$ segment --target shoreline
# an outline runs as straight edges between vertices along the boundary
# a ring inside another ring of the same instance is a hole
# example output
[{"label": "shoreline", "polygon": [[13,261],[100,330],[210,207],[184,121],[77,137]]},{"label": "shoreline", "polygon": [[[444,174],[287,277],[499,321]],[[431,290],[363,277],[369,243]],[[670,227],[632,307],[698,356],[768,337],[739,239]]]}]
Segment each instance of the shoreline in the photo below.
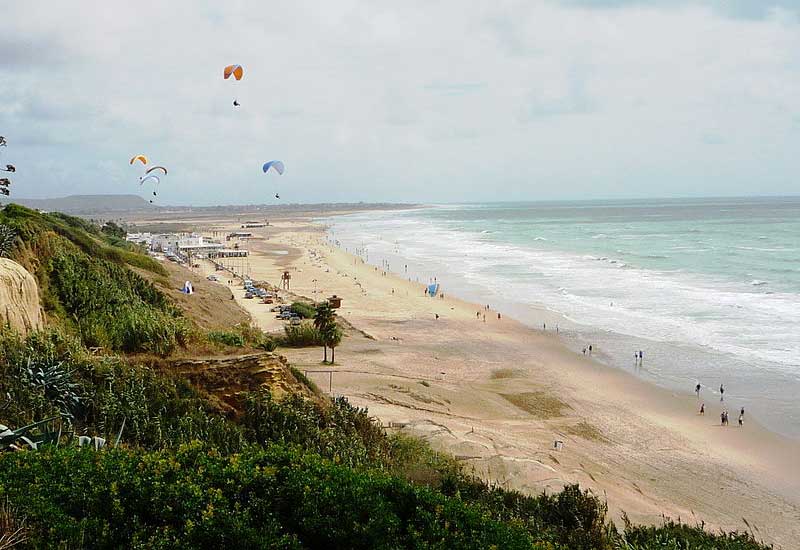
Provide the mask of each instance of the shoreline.
[{"label": "shoreline", "polygon": [[[528,492],[554,491],[572,482],[608,498],[611,519],[618,521],[623,510],[635,521],[658,523],[662,514],[689,522],[704,521],[713,528],[749,530],[742,518],[757,529],[756,536],[788,547],[799,535],[800,485],[793,458],[800,455],[800,445],[762,427],[748,418],[744,428],[719,428],[718,403],[707,403],[706,417],[696,415],[697,398],[660,388],[623,370],[575,354],[555,334],[540,332],[508,317],[475,319],[480,307],[447,294],[445,300],[424,298],[421,285],[391,275],[385,275],[356,257],[326,244],[319,224],[295,218],[264,229],[263,238],[250,241],[252,278],[276,283],[279,271],[292,270],[292,293],[320,299],[336,292],[345,299],[340,316],[375,340],[351,332],[338,349],[334,393],[347,396],[354,404],[366,407],[385,424],[404,425],[403,430],[428,440],[434,448],[453,454],[486,479]],[[255,322],[266,330],[281,329],[266,306],[244,300],[238,288],[235,297],[251,314]],[[319,370],[321,357],[318,349],[281,350],[300,370]],[[563,450],[551,449],[556,438],[564,442]]]},{"label": "shoreline", "polygon": [[[520,278],[496,274],[475,265],[493,265],[477,261],[482,254],[499,262],[500,269],[521,267],[518,261],[506,265],[506,259],[495,256],[490,245],[482,249],[478,238],[474,256],[463,259],[466,263],[462,269],[450,269],[463,261],[459,253],[449,253],[448,246],[422,250],[414,228],[407,234],[399,233],[397,242],[382,233],[401,230],[409,221],[402,217],[403,223],[392,223],[395,217],[378,215],[322,217],[321,221],[330,227],[329,233],[343,249],[367,258],[374,265],[389,265],[397,276],[425,281],[437,275],[444,291],[481,304],[487,300],[500,311],[540,331],[545,321],[549,331],[560,325],[563,344],[578,353],[591,342],[599,353],[596,358],[608,365],[634,375],[654,385],[680,394],[693,391],[696,382],[702,385],[701,397],[709,401],[721,398],[718,389],[722,383],[725,387],[725,400],[736,412],[743,406],[749,419],[755,418],[773,432],[800,442],[800,416],[795,397],[800,382],[792,373],[792,362],[782,367],[750,361],[748,357],[689,337],[688,333],[679,335],[660,332],[684,324],[675,320],[675,312],[666,317],[637,310],[635,301],[629,310],[625,299],[617,295],[611,304],[591,304],[585,319],[578,312],[588,306],[580,300],[588,294],[579,292],[565,303],[561,293],[571,294],[561,286],[580,284],[531,266],[535,282],[543,273],[549,284],[524,283]],[[508,249],[508,254],[525,254],[524,248],[502,243],[493,244]],[[646,359],[642,365],[633,361],[633,350],[643,350]],[[454,250],[469,255],[461,239],[454,239]],[[611,270],[612,277],[621,270]],[[419,230],[426,235],[431,231]]]}]

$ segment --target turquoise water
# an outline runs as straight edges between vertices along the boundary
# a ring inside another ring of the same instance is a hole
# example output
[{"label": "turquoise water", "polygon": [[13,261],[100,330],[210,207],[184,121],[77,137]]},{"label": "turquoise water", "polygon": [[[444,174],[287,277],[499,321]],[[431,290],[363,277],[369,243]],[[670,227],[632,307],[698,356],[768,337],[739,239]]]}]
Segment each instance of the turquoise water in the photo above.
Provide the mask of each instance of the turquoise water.
[{"label": "turquoise water", "polygon": [[[448,205],[398,212],[371,212],[331,219],[331,238],[377,265],[387,262],[392,271],[425,282],[435,276],[445,290],[500,309],[536,327],[558,323],[567,344],[579,350],[590,341],[599,351],[601,360],[678,391],[691,393],[696,382],[703,384],[704,398],[711,399],[722,382],[726,387],[726,401],[731,408],[744,406],[774,430],[800,437],[800,408],[795,401],[800,392],[800,198],[752,198],[748,199],[714,199]],[[644,349],[646,360],[642,368],[634,367],[633,350]]]}]

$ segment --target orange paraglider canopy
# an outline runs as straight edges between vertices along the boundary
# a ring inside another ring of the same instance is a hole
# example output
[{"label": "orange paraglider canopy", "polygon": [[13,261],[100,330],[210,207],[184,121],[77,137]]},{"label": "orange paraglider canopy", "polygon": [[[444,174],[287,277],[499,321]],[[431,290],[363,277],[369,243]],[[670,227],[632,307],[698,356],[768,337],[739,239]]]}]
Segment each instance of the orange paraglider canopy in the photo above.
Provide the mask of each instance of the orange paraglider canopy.
[{"label": "orange paraglider canopy", "polygon": [[225,67],[224,72],[224,79],[228,79],[232,74],[237,81],[242,79],[243,75],[243,70],[242,66],[238,65],[230,65]]},{"label": "orange paraglider canopy", "polygon": [[130,160],[130,164],[133,165],[135,161],[139,160],[142,164],[146,165],[150,163],[145,155],[138,155],[133,157]]}]

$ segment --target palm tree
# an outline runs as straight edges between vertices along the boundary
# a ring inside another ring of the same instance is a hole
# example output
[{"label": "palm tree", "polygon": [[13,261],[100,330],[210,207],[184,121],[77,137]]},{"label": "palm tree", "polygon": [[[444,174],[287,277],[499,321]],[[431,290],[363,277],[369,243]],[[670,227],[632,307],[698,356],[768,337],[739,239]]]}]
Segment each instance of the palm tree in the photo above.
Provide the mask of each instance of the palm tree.
[{"label": "palm tree", "polygon": [[342,339],[343,334],[341,328],[334,322],[328,332],[324,336],[325,342],[331,349],[332,354],[331,357],[331,364],[335,364],[335,349],[340,343]]},{"label": "palm tree", "polygon": [[332,328],[336,326],[333,310],[327,302],[318,305],[314,320],[314,325],[321,336],[324,352],[324,358],[323,362],[327,364],[327,352],[328,340],[326,336]]}]

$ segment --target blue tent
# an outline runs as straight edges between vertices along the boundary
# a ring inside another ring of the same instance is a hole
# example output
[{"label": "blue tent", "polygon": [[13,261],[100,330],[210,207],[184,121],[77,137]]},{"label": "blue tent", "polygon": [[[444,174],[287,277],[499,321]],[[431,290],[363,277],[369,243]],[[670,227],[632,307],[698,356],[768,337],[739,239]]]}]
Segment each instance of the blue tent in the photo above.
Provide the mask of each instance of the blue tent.
[{"label": "blue tent", "polygon": [[438,293],[439,285],[438,283],[436,283],[428,285],[428,294],[430,297],[434,297]]}]

